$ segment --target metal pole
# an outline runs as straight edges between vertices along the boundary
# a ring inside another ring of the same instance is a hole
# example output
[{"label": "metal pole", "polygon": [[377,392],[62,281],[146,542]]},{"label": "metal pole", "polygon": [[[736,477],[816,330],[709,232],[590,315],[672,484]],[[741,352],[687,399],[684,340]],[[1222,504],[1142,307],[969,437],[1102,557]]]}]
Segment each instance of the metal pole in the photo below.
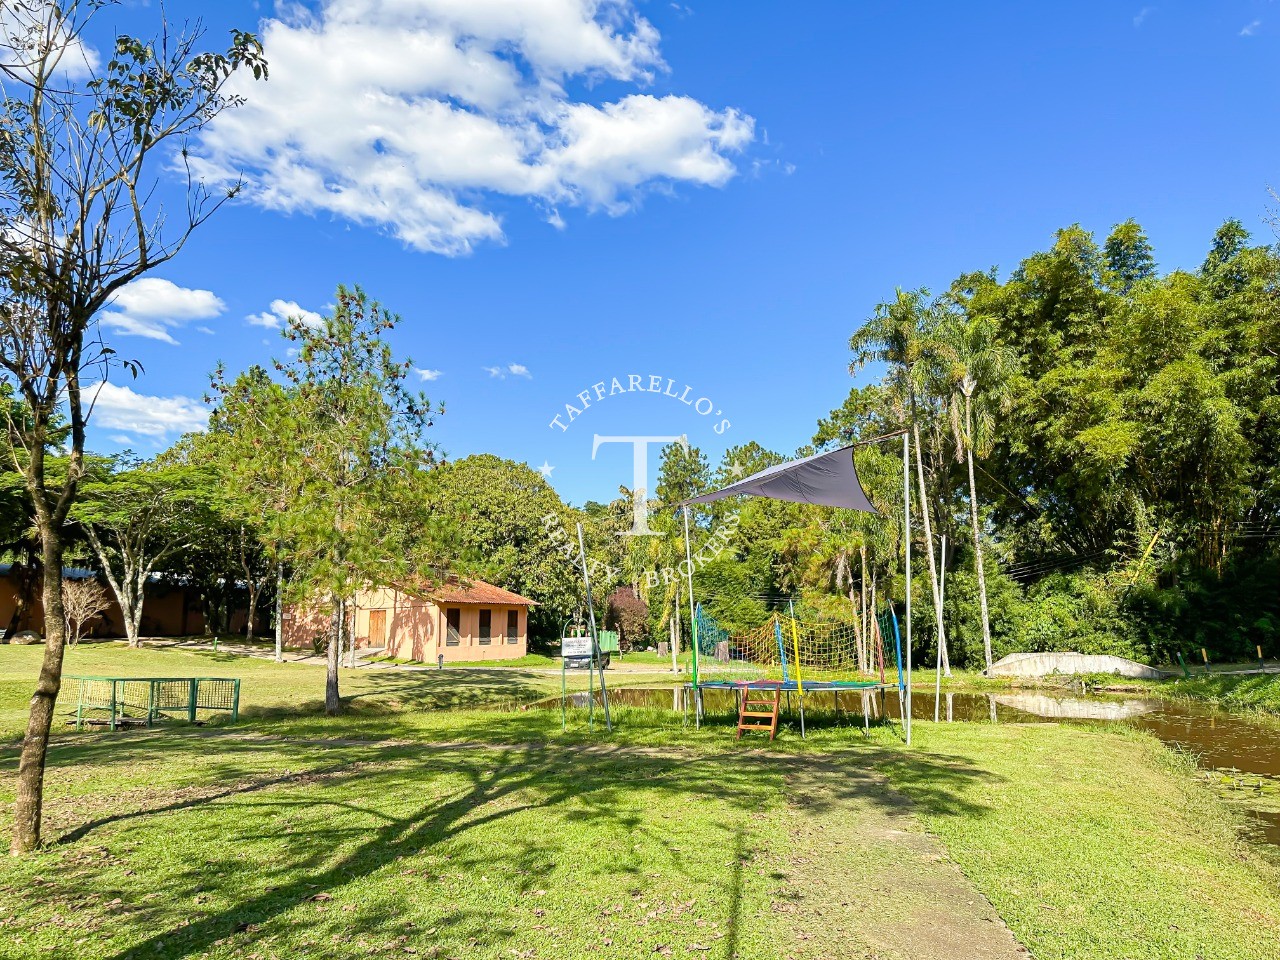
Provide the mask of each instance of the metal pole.
[{"label": "metal pole", "polygon": [[[945,594],[945,579],[947,539],[944,533],[941,538],[941,553],[939,573],[940,586],[939,593],[939,607],[943,605]],[[941,641],[938,643],[937,662],[935,686],[935,702],[934,723],[939,722],[940,692],[942,649]],[[944,634],[941,623],[936,634],[941,638]]]},{"label": "metal pole", "polygon": [[578,522],[577,529],[589,617],[589,622],[592,642],[593,660],[599,666],[602,697],[607,730],[612,732],[610,710],[604,671],[603,660],[598,643],[598,636],[586,555],[582,524]]},{"label": "metal pole", "polygon": [[799,705],[800,725],[802,739],[806,739],[803,682],[800,652],[799,647],[798,631],[794,611],[794,602],[789,599],[789,611],[791,616],[794,645],[795,665]]},{"label": "metal pole", "polygon": [[691,620],[692,654],[692,682],[694,698],[695,728],[699,728],[700,724],[699,668],[699,640],[696,619],[696,612],[693,587],[693,566],[691,556],[690,531],[689,524],[689,509],[687,505],[683,507],[684,521],[684,537],[685,541],[690,614]]},{"label": "metal pole", "polygon": [[912,636],[911,613],[912,586],[911,569],[910,479],[909,434],[903,433],[904,529],[905,577],[906,661],[906,689],[905,722],[906,742],[909,747],[911,743],[911,722]]}]

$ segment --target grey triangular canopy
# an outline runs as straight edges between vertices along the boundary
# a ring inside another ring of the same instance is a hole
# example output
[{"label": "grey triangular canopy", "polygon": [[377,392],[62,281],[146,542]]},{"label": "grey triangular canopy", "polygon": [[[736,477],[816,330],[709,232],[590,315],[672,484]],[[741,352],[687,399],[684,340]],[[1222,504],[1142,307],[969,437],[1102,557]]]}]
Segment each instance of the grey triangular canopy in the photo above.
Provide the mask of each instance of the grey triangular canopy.
[{"label": "grey triangular canopy", "polygon": [[750,495],[791,502],[823,505],[851,509],[871,513],[878,513],[867,497],[859,480],[853,458],[853,445],[840,449],[773,466],[713,492],[683,501],[675,506],[709,503],[732,495]]}]

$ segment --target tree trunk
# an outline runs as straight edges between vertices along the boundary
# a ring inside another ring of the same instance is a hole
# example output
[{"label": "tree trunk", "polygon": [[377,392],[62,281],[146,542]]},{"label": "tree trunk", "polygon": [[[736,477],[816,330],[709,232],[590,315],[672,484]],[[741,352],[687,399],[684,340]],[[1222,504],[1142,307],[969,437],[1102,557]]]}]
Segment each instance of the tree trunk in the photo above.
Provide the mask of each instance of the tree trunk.
[{"label": "tree trunk", "polygon": [[121,596],[120,601],[124,617],[128,646],[135,649],[140,647],[140,627],[145,599],[145,585],[148,573],[145,569],[139,573],[134,584],[132,596]]},{"label": "tree trunk", "polygon": [[250,579],[247,586],[249,595],[245,635],[246,643],[251,643],[254,636],[254,621],[256,614],[258,604],[260,588],[255,580]]},{"label": "tree trunk", "polygon": [[965,393],[965,412],[966,448],[969,488],[970,516],[975,553],[975,560],[979,590],[980,610],[983,635],[986,674],[990,675],[993,662],[993,658],[983,555],[980,533],[978,503],[976,489],[974,459],[972,443],[971,402],[970,395]]},{"label": "tree trunk", "polygon": [[[870,601],[871,617],[868,623],[868,631],[874,627],[877,645],[874,654],[883,662],[883,656],[881,652],[883,645],[883,639],[880,635],[879,623],[875,613],[877,601],[877,577],[873,570],[870,587]],[[872,635],[869,631],[868,637]]]},{"label": "tree trunk", "polygon": [[0,636],[0,643],[6,643],[17,633],[25,605],[21,596],[15,597],[15,606],[9,622]]},{"label": "tree trunk", "polygon": [[326,715],[335,716],[339,713],[340,707],[338,670],[340,651],[344,628],[344,604],[342,600],[335,598],[333,616],[333,635],[327,651],[326,660],[327,664],[326,681],[325,708]]},{"label": "tree trunk", "polygon": [[[140,648],[140,625],[144,600],[145,587],[140,584],[132,603],[132,608],[125,611],[125,625],[129,648]],[[145,576],[142,582],[145,583]]]},{"label": "tree trunk", "polygon": [[855,636],[855,658],[859,672],[866,672],[867,664],[868,645],[863,632],[859,611],[860,598],[858,592],[853,586],[851,581],[847,594],[854,616],[853,624]]},{"label": "tree trunk", "polygon": [[254,570],[248,559],[246,548],[246,531],[242,524],[239,529],[238,551],[241,568],[244,573],[249,594],[247,623],[246,624],[246,642],[251,643],[254,637],[256,614],[261,593],[266,584],[266,577],[259,578],[254,576]]},{"label": "tree trunk", "polygon": [[14,580],[16,588],[14,611],[1,637],[0,642],[7,642],[22,628],[27,621],[36,582],[39,577],[39,567],[27,546],[22,552],[23,559],[16,562],[11,566],[10,575]]},{"label": "tree trunk", "polygon": [[87,538],[102,567],[104,575],[121,611],[125,633],[130,648],[139,648],[139,627],[145,590],[145,572],[139,577],[122,545],[123,576],[118,578],[112,567],[109,554],[94,528],[90,526],[86,529]]},{"label": "tree trunk", "polygon": [[938,649],[944,673],[949,678],[951,673],[943,623],[943,615],[937,563],[932,536],[932,530],[921,453],[918,425],[913,419],[912,428],[920,498],[920,511],[923,521],[932,596],[935,614]]},{"label": "tree trunk", "polygon": [[44,609],[45,648],[36,689],[31,701],[29,717],[20,755],[14,810],[11,854],[18,855],[32,851],[40,844],[44,772],[50,731],[61,682],[66,637],[62,589],[63,546],[59,529],[46,516],[38,519],[42,544],[43,575],[42,594]]},{"label": "tree trunk", "polygon": [[277,565],[277,572],[275,606],[275,662],[283,662],[282,599],[284,576],[282,563]]}]

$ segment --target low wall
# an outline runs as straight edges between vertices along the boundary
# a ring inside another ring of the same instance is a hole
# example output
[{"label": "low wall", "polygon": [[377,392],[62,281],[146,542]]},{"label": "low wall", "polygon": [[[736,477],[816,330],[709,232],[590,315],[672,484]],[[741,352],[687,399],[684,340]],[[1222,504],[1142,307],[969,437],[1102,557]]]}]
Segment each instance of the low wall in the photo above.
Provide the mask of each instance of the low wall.
[{"label": "low wall", "polygon": [[1160,679],[1163,675],[1160,670],[1125,658],[1111,655],[1086,655],[1074,652],[1044,652],[1040,653],[1017,653],[1009,655],[992,665],[990,672],[992,676],[1036,677],[1054,674],[1072,675],[1077,674],[1111,674],[1134,679]]}]

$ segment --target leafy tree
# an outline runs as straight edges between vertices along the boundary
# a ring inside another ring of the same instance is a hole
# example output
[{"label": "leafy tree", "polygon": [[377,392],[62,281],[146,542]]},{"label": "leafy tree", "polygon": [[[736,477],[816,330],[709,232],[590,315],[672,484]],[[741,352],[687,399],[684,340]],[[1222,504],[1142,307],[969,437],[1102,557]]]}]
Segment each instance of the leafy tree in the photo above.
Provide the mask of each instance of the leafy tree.
[{"label": "leafy tree", "polygon": [[1249,233],[1238,219],[1229,219],[1216,231],[1211,248],[1199,271],[1206,281],[1209,293],[1215,298],[1220,299],[1240,290],[1248,280],[1241,257],[1247,246]]},{"label": "leafy tree", "polygon": [[[121,35],[104,67],[86,54],[82,37],[98,2],[17,0],[6,4],[0,50],[3,66],[0,128],[0,368],[24,405],[22,417],[7,417],[3,425],[8,458],[23,475],[40,535],[46,629],[45,650],[21,753],[13,823],[12,853],[23,854],[39,845],[43,779],[49,732],[60,685],[66,635],[62,597],[63,529],[84,470],[85,430],[94,395],[85,375],[104,377],[118,357],[96,334],[96,317],[120,289],[177,256],[190,236],[235,190],[214,196],[185,168],[185,201],[174,216],[163,210],[156,166],[170,167],[178,146],[235,101],[224,93],[228,80],[243,67],[261,78],[267,69],[255,36],[235,30],[225,53],[198,53],[201,29],[175,35],[164,28],[153,43]],[[46,458],[66,417],[68,469],[55,478],[46,468]]]},{"label": "leafy tree", "polygon": [[[916,606],[917,629],[945,619],[947,655],[958,663],[987,662],[1011,650],[1070,649],[1161,659],[1205,645],[1215,656],[1244,656],[1257,644],[1280,646],[1280,596],[1275,590],[1280,513],[1280,250],[1254,244],[1237,222],[1225,223],[1200,269],[1159,274],[1141,226],[1129,220],[1113,229],[1103,249],[1078,225],[1057,232],[1048,248],[1024,258],[1002,281],[995,270],[960,275],[941,299],[901,291],[854,335],[854,368],[884,362],[879,381],[851,390],[843,404],[818,421],[813,447],[829,450],[905,427],[912,432],[915,516],[957,545],[948,557],[946,607]],[[794,596],[811,616],[855,618],[868,638],[864,606],[902,597],[902,461],[891,444],[856,447],[858,473],[879,515],[845,514],[752,498],[719,502],[702,512],[693,530],[695,552],[731,510],[736,514],[737,537],[697,570],[697,595],[730,632],[753,627]],[[749,444],[728,454],[711,479],[718,485],[769,464],[772,456]],[[647,594],[652,625],[671,607],[672,590],[658,583]],[[656,570],[657,552],[642,556],[637,570]],[[681,479],[672,452],[672,488]]]},{"label": "leafy tree", "polygon": [[1135,285],[1154,276],[1156,271],[1156,265],[1151,244],[1139,225],[1131,219],[1116,226],[1106,240],[1104,250],[1108,280],[1111,286],[1122,294],[1129,294]]},{"label": "leafy tree", "polygon": [[926,290],[904,291],[899,289],[894,300],[879,305],[875,313],[850,337],[850,348],[854,355],[849,371],[854,374],[871,362],[885,362],[890,368],[888,379],[904,410],[906,427],[911,431],[918,484],[919,510],[922,522],[935,615],[935,624],[939,653],[948,677],[950,668],[946,645],[938,562],[935,553],[931,498],[926,483],[921,440],[921,422],[929,412],[936,427],[938,419],[936,410],[931,410],[936,394],[930,394],[930,381],[936,375],[937,335],[946,313],[938,303],[930,300]]},{"label": "leafy tree", "polygon": [[[237,558],[252,585],[262,576],[261,565],[270,566],[275,572],[274,600],[275,660],[283,662],[282,606],[285,592],[285,571],[290,549],[285,511],[292,499],[294,476],[263,440],[273,430],[289,428],[289,394],[264,368],[255,365],[240,375],[230,388],[220,367],[213,380],[224,406],[212,412],[208,432],[187,439],[174,454],[191,462],[211,464],[220,480],[218,496],[222,516],[237,527]],[[207,569],[228,563],[228,558],[203,556],[200,568]],[[253,406],[243,407],[238,398],[253,398]]]},{"label": "leafy tree", "polygon": [[649,628],[649,612],[647,606],[636,589],[628,586],[615,588],[608,596],[604,612],[604,625],[606,629],[618,631],[619,637],[619,651],[625,654],[647,643]]},{"label": "leafy tree", "polygon": [[818,429],[813,438],[813,445],[821,452],[889,433],[900,426],[900,418],[896,418],[891,408],[890,387],[878,383],[863,387],[853,387],[841,408],[832,411],[828,416],[819,420]]},{"label": "leafy tree", "polygon": [[[0,642],[8,641],[23,625],[31,608],[40,579],[39,559],[40,551],[32,504],[21,473],[14,469],[11,462],[0,462],[0,556],[10,560],[9,578],[15,586],[15,604],[10,618],[0,631]],[[21,416],[21,405],[14,399],[10,385],[0,381],[0,406],[5,407],[4,422]]]},{"label": "leafy tree", "polygon": [[[225,438],[216,428],[211,432],[186,435],[156,459],[159,464],[184,467],[202,483],[201,509],[187,517],[193,529],[188,546],[170,560],[169,573],[190,585],[201,597],[206,635],[230,632],[232,618],[240,602],[246,602],[246,641],[254,638],[260,606],[275,577],[278,559],[264,541],[261,526],[263,519],[253,514],[253,498],[247,497],[220,459]],[[277,660],[283,660],[277,629]]]},{"label": "leafy tree", "polygon": [[296,346],[296,357],[275,363],[281,382],[253,369],[230,383],[219,370],[213,384],[222,401],[212,426],[223,442],[224,465],[245,496],[258,502],[254,513],[271,519],[267,542],[288,543],[294,596],[304,602],[327,602],[332,609],[333,635],[327,652],[326,714],[339,712],[338,666],[349,598],[371,582],[390,582],[409,574],[429,579],[440,574],[450,524],[434,509],[432,472],[438,452],[423,436],[438,414],[424,395],[407,388],[412,361],[396,362],[384,337],[400,320],[358,288],[338,287],[334,311],[315,326],[302,317],[289,318],[283,335]]},{"label": "leafy tree", "polygon": [[193,469],[116,461],[106,468],[95,471],[81,483],[80,498],[71,513],[93,550],[122,613],[129,647],[138,647],[147,583],[168,558],[192,545],[199,529],[192,518],[209,509],[210,482]]},{"label": "leafy tree", "polygon": [[[940,332],[940,348],[947,377],[960,398],[960,403],[952,407],[953,424],[957,438],[957,452],[964,460],[967,470],[969,514],[974,555],[986,669],[990,671],[993,661],[975,466],[975,450],[984,456],[991,448],[995,416],[1001,408],[1007,406],[1009,382],[1016,362],[1013,353],[998,340],[995,326],[988,317],[952,315]],[[974,415],[975,395],[979,395],[978,416]]]},{"label": "leafy tree", "polygon": [[538,605],[530,611],[530,634],[547,639],[558,637],[561,624],[575,612],[580,603],[579,576],[572,561],[558,547],[557,532],[570,534],[576,551],[576,515],[541,476],[529,466],[484,453],[442,465],[436,472],[434,488],[436,508],[455,527],[460,559],[475,575],[537,601]]},{"label": "leafy tree", "polygon": [[667,508],[674,504],[702,493],[709,489],[711,480],[709,464],[705,455],[698,447],[691,445],[686,447],[678,443],[671,443],[664,446],[661,451],[657,486],[655,492],[659,504]]}]

